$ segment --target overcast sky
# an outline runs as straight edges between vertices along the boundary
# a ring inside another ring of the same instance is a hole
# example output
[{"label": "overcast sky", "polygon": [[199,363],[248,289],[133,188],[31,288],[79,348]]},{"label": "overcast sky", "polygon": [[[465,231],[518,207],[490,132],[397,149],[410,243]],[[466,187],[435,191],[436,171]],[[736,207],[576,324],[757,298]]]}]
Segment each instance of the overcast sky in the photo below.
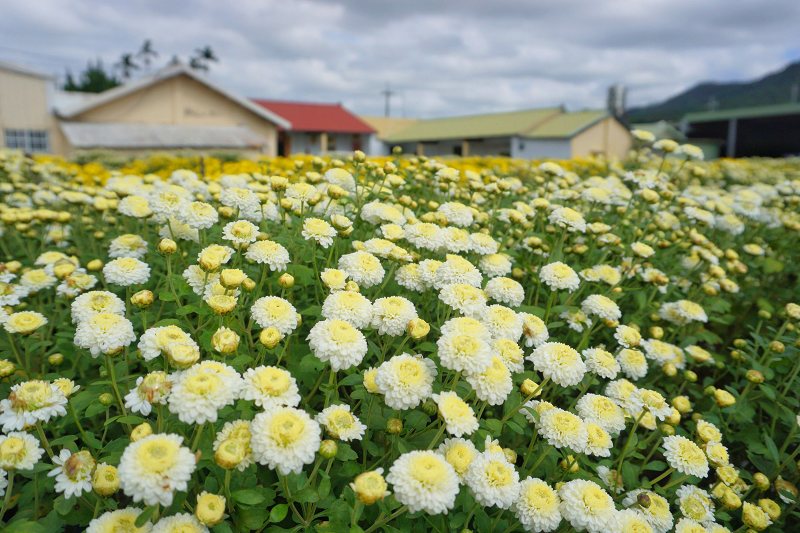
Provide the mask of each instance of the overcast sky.
[{"label": "overcast sky", "polygon": [[63,76],[65,69],[80,70],[90,58],[100,57],[110,66],[125,52],[135,52],[146,37],[152,39],[162,64],[175,53],[185,58],[196,47],[209,44],[222,60],[210,70],[212,80],[244,96],[343,103],[361,114],[383,114],[382,92],[388,83],[397,94],[392,100],[392,115],[426,117],[564,104],[571,108],[603,107],[607,85],[618,82],[627,85],[629,106],[658,101],[703,80],[745,80],[762,75],[800,58],[800,0],[558,0],[554,1],[466,0],[439,2],[432,0],[301,0],[101,1],[79,0],[0,0],[0,58]]}]

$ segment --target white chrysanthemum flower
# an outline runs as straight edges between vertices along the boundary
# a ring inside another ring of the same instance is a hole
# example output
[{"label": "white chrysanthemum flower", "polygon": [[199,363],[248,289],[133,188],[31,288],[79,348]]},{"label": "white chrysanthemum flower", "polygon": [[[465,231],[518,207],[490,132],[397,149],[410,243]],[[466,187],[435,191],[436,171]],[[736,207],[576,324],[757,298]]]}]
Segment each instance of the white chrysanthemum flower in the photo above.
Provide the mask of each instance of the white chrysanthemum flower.
[{"label": "white chrysanthemum flower", "polygon": [[226,406],[231,405],[239,397],[242,386],[242,379],[234,369],[224,364],[210,361],[192,366],[186,370],[174,374],[171,378],[173,382],[172,391],[168,398],[168,404],[170,412],[175,413],[183,423],[200,424],[208,422],[216,422],[219,410]]},{"label": "white chrysanthemum flower", "polygon": [[593,422],[586,422],[587,436],[587,440],[584,452],[586,455],[590,455],[602,457],[609,457],[611,448],[614,446],[609,432],[599,425]]},{"label": "white chrysanthemum flower", "polygon": [[470,262],[466,259],[457,255],[448,255],[446,260],[437,267],[434,275],[433,284],[436,288],[441,289],[447,285],[456,284],[461,284],[470,285],[479,289],[482,284],[482,275],[478,269]]},{"label": "white chrysanthemum flower", "polygon": [[549,332],[543,320],[536,316],[529,313],[519,313],[519,315],[522,319],[523,323],[523,339],[526,347],[540,346],[549,340]]},{"label": "white chrysanthemum flower", "polygon": [[256,241],[258,236],[259,231],[258,226],[247,220],[239,220],[227,223],[223,228],[222,235],[222,239],[229,241],[238,247],[244,244],[248,244]]},{"label": "white chrysanthemum flower", "polygon": [[32,470],[44,453],[37,439],[28,433],[12,431],[5,435],[0,435],[0,468],[7,470],[16,470],[23,471]]},{"label": "white chrysanthemum flower", "polygon": [[620,494],[624,490],[622,477],[617,472],[604,465],[599,465],[597,468],[597,474],[607,489],[615,494]]},{"label": "white chrysanthemum flower", "polygon": [[522,304],[525,296],[524,290],[521,284],[511,278],[501,277],[495,277],[487,282],[485,290],[488,297],[496,301],[511,307],[517,307]]},{"label": "white chrysanthemum flower", "polygon": [[148,218],[152,213],[148,200],[144,197],[135,195],[131,195],[120,200],[117,208],[119,213],[136,218]]},{"label": "white chrysanthemum flower", "polygon": [[641,388],[638,392],[640,398],[642,402],[642,406],[655,416],[659,420],[663,420],[672,414],[672,407],[661,394],[653,390]]},{"label": "white chrysanthemum flower", "polygon": [[482,321],[490,332],[493,338],[504,338],[512,340],[516,342],[522,336],[523,330],[523,318],[510,308],[495,304],[487,307],[481,318]]},{"label": "white chrysanthemum flower", "polygon": [[474,287],[470,285],[461,283],[454,283],[443,286],[439,293],[439,299],[444,303],[453,309],[466,316],[473,317],[481,317],[486,309],[487,298],[485,292],[479,288]]},{"label": "white chrysanthemum flower", "polygon": [[343,320],[350,323],[356,328],[361,329],[369,327],[373,318],[373,304],[364,296],[361,293],[353,291],[343,291],[339,290],[333,292],[326,297],[323,303],[321,313],[324,318],[329,319],[336,319]]},{"label": "white chrysanthemum flower", "polygon": [[246,370],[243,376],[243,387],[240,395],[242,399],[254,401],[257,405],[266,409],[272,407],[295,407],[299,404],[301,399],[296,381],[289,371],[273,366],[260,366]]},{"label": "white chrysanthemum flower", "polygon": [[663,444],[665,457],[669,465],[676,470],[684,474],[692,475],[701,478],[705,478],[708,474],[709,467],[707,458],[702,449],[690,440],[682,436],[676,435],[664,436]]},{"label": "white chrysanthemum flower", "polygon": [[333,240],[337,233],[334,227],[324,220],[317,218],[307,218],[303,221],[302,236],[307,240],[312,240],[324,248],[328,248],[333,244]]},{"label": "white chrysanthemum flower", "polygon": [[288,250],[280,244],[270,240],[258,241],[250,245],[245,254],[245,258],[258,264],[264,264],[268,265],[271,271],[285,271],[290,261],[290,256]]},{"label": "white chrysanthemum flower", "polygon": [[143,510],[130,507],[106,512],[91,520],[85,532],[86,533],[115,533],[119,532],[132,533],[151,533],[152,528],[152,524],[148,521],[140,527],[136,527],[135,522]]},{"label": "white chrysanthemum flower", "polygon": [[534,368],[547,378],[564,387],[572,386],[581,382],[587,369],[579,353],[574,349],[566,344],[553,342],[546,342],[537,347],[527,358],[534,364]]},{"label": "white chrysanthemum flower", "polygon": [[578,416],[559,408],[552,408],[540,412],[538,427],[538,432],[547,440],[549,444],[558,448],[568,448],[578,453],[583,453],[586,447],[588,437],[586,423]]},{"label": "white chrysanthemum flower", "polygon": [[167,353],[172,345],[181,345],[190,346],[199,360],[199,345],[192,339],[190,335],[177,326],[173,325],[164,326],[149,328],[141,335],[137,346],[141,354],[142,358],[148,361],[160,356],[163,353]]},{"label": "white chrysanthemum flower", "polygon": [[404,297],[398,296],[391,296],[377,299],[372,305],[372,317],[371,324],[381,335],[398,336],[404,334],[409,321],[419,317],[413,303]]},{"label": "white chrysanthemum flower", "polygon": [[524,371],[524,353],[517,343],[509,339],[500,338],[492,342],[492,349],[502,360],[511,373],[516,373]]},{"label": "white chrysanthemum flower", "polygon": [[132,498],[134,502],[143,502],[147,505],[172,505],[174,491],[187,491],[190,478],[196,467],[195,455],[186,447],[182,446],[183,438],[174,434],[153,434],[131,443],[123,451],[118,468],[120,486],[125,494]]},{"label": "white chrysanthemum flower", "polygon": [[607,383],[605,390],[605,394],[617,402],[631,417],[635,413],[640,413],[643,405],[639,389],[632,383],[625,379],[618,379]]},{"label": "white chrysanthemum flower", "polygon": [[596,316],[604,320],[618,321],[622,315],[620,309],[614,301],[602,295],[595,294],[587,297],[581,304],[581,309],[587,316]]},{"label": "white chrysanthemum flower", "polygon": [[558,528],[562,519],[559,507],[561,502],[557,492],[544,481],[540,479],[529,477],[520,482],[519,494],[512,508],[516,516],[526,531],[533,532],[551,532]]},{"label": "white chrysanthemum flower", "polygon": [[265,465],[285,476],[291,473],[299,474],[305,464],[312,463],[321,443],[321,427],[306,412],[300,409],[288,407],[275,407],[256,415],[251,424],[251,445],[254,459],[260,464]]},{"label": "white chrysanthemum flower", "polygon": [[614,338],[624,348],[634,348],[638,347],[642,339],[641,335],[638,330],[626,325],[620,325],[615,329]]},{"label": "white chrysanthemum flower", "polygon": [[216,209],[210,204],[204,202],[197,201],[189,203],[186,209],[178,213],[179,220],[195,230],[212,228],[218,221],[219,215]]},{"label": "white chrysanthemum flower", "polygon": [[463,229],[455,227],[447,227],[442,229],[444,239],[443,242],[443,248],[450,253],[462,253],[470,251],[471,247],[470,236],[469,232]]},{"label": "white chrysanthemum flower", "polygon": [[630,379],[635,380],[641,379],[647,374],[648,368],[647,361],[643,353],[639,350],[629,349],[621,349],[617,356],[617,360],[623,373]]},{"label": "white chrysanthemum flower", "polygon": [[484,323],[474,318],[468,317],[456,317],[448,320],[441,326],[440,330],[441,336],[445,336],[465,334],[471,335],[479,338],[488,343],[492,342],[491,334]]},{"label": "white chrysanthemum flower", "polygon": [[682,485],[676,490],[676,495],[678,499],[678,506],[682,514],[686,517],[701,523],[713,522],[714,518],[714,503],[709,494],[704,490],[692,485]]},{"label": "white chrysanthemum flower", "polygon": [[561,499],[560,510],[563,517],[578,531],[586,531],[590,533],[606,533],[610,531],[619,531],[616,511],[613,498],[597,484],[589,480],[577,479],[566,483],[559,489],[559,495]]},{"label": "white chrysanthemum flower", "polygon": [[478,429],[478,421],[471,407],[465,401],[460,398],[456,392],[450,391],[432,395],[433,402],[436,402],[439,414],[444,421],[447,432],[457,437],[471,434]]},{"label": "white chrysanthemum flower", "polygon": [[137,378],[136,385],[125,397],[125,406],[132,411],[147,416],[151,413],[153,405],[162,405],[166,404],[167,398],[172,388],[172,382],[166,372],[160,371],[156,371]]},{"label": "white chrysanthemum flower", "polygon": [[33,269],[24,273],[20,276],[19,283],[21,286],[26,288],[31,294],[54,286],[58,282],[57,278],[50,273],[45,269]]},{"label": "white chrysanthemum flower", "polygon": [[208,533],[209,529],[203,524],[194,515],[187,513],[179,513],[174,515],[162,518],[151,528],[150,533]]},{"label": "white chrysanthemum flower", "polygon": [[696,521],[689,518],[684,517],[679,519],[675,525],[674,533],[707,533],[708,529],[700,523]]},{"label": "white chrysanthemum flower", "polygon": [[[673,516],[669,506],[669,502],[663,497],[654,492],[642,489],[636,489],[626,494],[623,500],[623,506],[628,507],[636,506],[636,509],[654,529],[656,533],[665,533],[672,529],[673,523]],[[636,505],[640,494],[646,495],[651,503],[648,507],[641,507]]]},{"label": "white chrysanthemum flower", "polygon": [[601,348],[589,348],[582,352],[587,368],[592,372],[606,379],[615,379],[620,369],[620,365],[611,353]]},{"label": "white chrysanthemum flower", "polygon": [[99,313],[110,313],[120,315],[125,315],[125,304],[119,297],[112,293],[107,291],[90,291],[76,297],[71,306],[72,322],[76,324],[86,320],[92,316]]},{"label": "white chrysanthemum flower", "polygon": [[439,446],[437,450],[454,469],[460,480],[463,480],[467,473],[472,462],[479,453],[472,442],[463,438],[446,438]]},{"label": "white chrysanthemum flower", "polygon": [[459,479],[453,467],[440,455],[431,451],[412,451],[401,455],[392,465],[386,479],[393,486],[395,499],[402,504],[407,506],[411,512],[424,511],[429,514],[435,514],[446,513],[453,508],[459,489]]},{"label": "white chrysanthemum flower", "polygon": [[484,233],[477,232],[470,235],[471,249],[472,252],[485,256],[498,253],[499,248],[499,243],[496,242],[492,236]]},{"label": "white chrysanthemum flower", "polygon": [[132,257],[123,257],[111,261],[104,266],[102,271],[105,278],[108,283],[125,287],[133,285],[146,283],[150,276],[150,265]]},{"label": "white chrysanthemum flower", "polygon": [[457,332],[445,333],[437,340],[438,353],[441,364],[446,368],[459,372],[476,373],[484,371],[491,363],[492,358],[490,344],[483,338],[475,334]]},{"label": "white chrysanthemum flower", "polygon": [[508,509],[516,500],[520,491],[519,475],[502,452],[485,452],[478,455],[472,462],[464,480],[477,502],[485,507],[494,506],[503,509]]},{"label": "white chrysanthemum flower", "polygon": [[634,509],[625,509],[618,512],[617,517],[620,529],[621,532],[644,533],[654,533],[654,529],[650,524],[642,513]]},{"label": "white chrysanthemum flower", "polygon": [[437,208],[437,212],[442,213],[450,224],[461,227],[469,227],[473,222],[473,212],[471,208],[457,202],[444,202]]},{"label": "white chrysanthemum flower", "polygon": [[294,306],[288,301],[282,298],[274,296],[265,296],[256,300],[251,307],[251,316],[261,328],[274,327],[284,336],[292,333],[296,328],[298,324],[298,315]]},{"label": "white chrysanthemum flower", "polygon": [[569,207],[557,207],[549,213],[548,218],[550,223],[566,229],[567,231],[571,232],[584,233],[586,230],[586,223],[582,214]]},{"label": "white chrysanthemum flower", "polygon": [[396,270],[395,275],[395,281],[402,287],[415,292],[423,292],[426,287],[423,281],[419,264],[413,263],[403,265]]},{"label": "white chrysanthemum flower", "polygon": [[345,404],[335,404],[324,409],[315,417],[317,422],[324,427],[326,431],[331,437],[345,441],[359,440],[363,437],[366,427],[360,420],[351,413],[350,406]]},{"label": "white chrysanthemum flower", "polygon": [[677,325],[685,325],[691,322],[707,322],[708,318],[706,313],[700,305],[694,302],[687,300],[681,300],[674,302],[663,303],[659,310],[659,316],[665,320]]},{"label": "white chrysanthemum flower", "polygon": [[19,430],[32,426],[40,422],[47,422],[53,417],[66,415],[66,407],[67,399],[63,391],[55,384],[42,380],[29,380],[12,386],[8,398],[0,401],[0,423],[3,427],[4,432]]},{"label": "white chrysanthemum flower", "polygon": [[443,247],[445,243],[445,234],[438,225],[430,223],[416,223],[414,224],[409,224],[404,227],[405,231],[405,239],[414,246],[423,250],[436,251]]},{"label": "white chrysanthemum flower", "polygon": [[404,353],[390,359],[379,366],[375,375],[375,384],[379,391],[384,397],[385,404],[391,408],[401,410],[414,408],[432,395],[432,385],[437,373],[436,366],[434,362],[419,355],[412,355]]},{"label": "white chrysanthemum flower", "polygon": [[552,290],[567,290],[573,293],[580,285],[580,279],[575,271],[563,262],[559,261],[542,266],[539,271],[539,279],[543,282]]},{"label": "white chrysanthemum flower", "polygon": [[79,347],[89,350],[93,357],[97,357],[102,354],[112,355],[118,353],[125,347],[136,341],[136,336],[131,322],[123,316],[111,313],[97,313],[78,323],[73,342]]},{"label": "white chrysanthemum flower", "polygon": [[62,449],[60,453],[52,458],[55,467],[48,473],[48,477],[55,477],[55,491],[64,494],[64,499],[77,498],[83,493],[92,491],[92,474],[97,463],[88,451],[82,451],[74,453],[67,449]]},{"label": "white chrysanthemum flower", "polygon": [[307,338],[310,347],[315,356],[321,360],[330,363],[334,371],[344,370],[360,364],[367,352],[368,348],[364,335],[350,323],[340,319],[327,319],[318,322],[312,327]]},{"label": "white chrysanthemum flower", "polygon": [[578,400],[576,407],[578,414],[588,422],[596,423],[597,424],[614,436],[619,434],[625,427],[625,414],[621,408],[611,399],[605,396],[595,394],[587,393]]},{"label": "white chrysanthemum flower", "polygon": [[385,270],[377,257],[367,252],[361,251],[357,251],[352,253],[343,255],[339,258],[338,267],[349,275],[348,276],[362,287],[367,288],[377,285],[383,280],[385,274]]},{"label": "white chrysanthemum flower", "polygon": [[501,276],[505,276],[511,272],[513,266],[510,258],[506,255],[493,253],[494,254],[484,255],[479,262],[479,268],[485,275],[491,278],[495,278]]},{"label": "white chrysanthemum flower", "polygon": [[190,265],[183,271],[182,276],[192,289],[195,294],[199,296],[205,295],[208,287],[218,283],[219,277],[219,273],[215,272],[211,273],[205,271],[197,265]]},{"label": "white chrysanthemum flower", "polygon": [[199,242],[199,230],[194,228],[173,217],[169,217],[166,222],[159,230],[159,236],[162,238],[168,238],[176,240],[182,240],[191,241],[196,243]]},{"label": "white chrysanthemum flower", "polygon": [[[222,455],[235,457],[236,461],[235,466],[238,471],[243,471],[254,462],[251,446],[251,422],[246,420],[233,420],[225,423],[221,430],[217,432],[213,445],[215,455],[222,450]],[[227,465],[226,468],[230,468],[234,465]]]},{"label": "white chrysanthemum flower", "polygon": [[500,356],[496,355],[491,357],[490,364],[482,371],[473,373],[468,371],[466,375],[466,380],[476,392],[476,397],[481,400],[486,402],[490,405],[499,405],[504,403],[513,387],[513,383],[511,373]]},{"label": "white chrysanthemum flower", "polygon": [[4,308],[0,313],[0,323],[7,332],[12,334],[16,333],[24,335],[31,334],[48,323],[48,319],[41,313],[34,311],[21,311],[7,314]]},{"label": "white chrysanthemum flower", "polygon": [[141,236],[134,234],[123,234],[111,241],[109,245],[109,257],[113,258],[130,257],[141,259],[147,253],[147,242]]}]

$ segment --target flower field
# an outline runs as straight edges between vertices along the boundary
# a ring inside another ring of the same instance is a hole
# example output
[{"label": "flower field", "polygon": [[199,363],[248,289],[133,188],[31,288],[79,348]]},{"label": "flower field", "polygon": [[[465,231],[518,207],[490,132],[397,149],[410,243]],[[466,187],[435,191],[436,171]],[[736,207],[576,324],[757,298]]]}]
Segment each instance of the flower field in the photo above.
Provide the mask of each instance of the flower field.
[{"label": "flower field", "polygon": [[800,160],[704,160],[697,148],[641,136],[629,161],[536,162],[485,158],[435,160],[401,154],[373,160],[358,152],[340,160],[311,158],[227,162],[163,156],[111,165],[25,158],[21,153],[0,152],[0,528],[9,532],[392,531],[519,531],[658,532],[792,531],[798,522],[800,272]]}]

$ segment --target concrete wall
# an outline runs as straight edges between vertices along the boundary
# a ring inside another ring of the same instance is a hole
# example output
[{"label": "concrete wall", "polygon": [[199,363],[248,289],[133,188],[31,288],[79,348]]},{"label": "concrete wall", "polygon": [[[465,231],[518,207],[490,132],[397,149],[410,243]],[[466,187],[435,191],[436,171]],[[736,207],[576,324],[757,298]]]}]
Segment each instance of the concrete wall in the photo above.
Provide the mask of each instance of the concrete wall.
[{"label": "concrete wall", "polygon": [[516,137],[512,141],[512,157],[522,159],[569,159],[571,156],[571,145],[569,139],[533,139]]},{"label": "concrete wall", "polygon": [[[383,155],[380,153],[376,154],[372,151],[377,145],[380,150],[379,142],[374,141],[374,135],[360,134],[360,142],[354,142],[354,138],[353,134],[338,133],[328,133],[326,153],[352,153],[355,149],[359,149],[370,155]],[[322,144],[322,133],[296,132],[290,132],[289,136],[291,140],[290,150],[290,154],[300,154],[323,155]]]},{"label": "concrete wall", "polygon": [[49,92],[53,89],[51,80],[0,68],[0,147],[6,147],[5,129],[32,130],[43,130],[48,132],[50,152],[60,147],[55,121],[50,112],[48,100]]},{"label": "concrete wall", "polygon": [[402,147],[404,153],[411,154],[419,154],[421,149],[421,155],[430,156],[452,156],[456,155],[471,156],[498,156],[511,154],[511,138],[507,137],[472,140],[457,139],[417,143],[418,142],[391,143],[386,147],[390,148],[398,144]]},{"label": "concrete wall", "polygon": [[184,75],[180,75],[149,86],[70,118],[69,121],[94,122],[196,125],[217,126],[246,126],[265,140],[261,152],[267,155],[277,155],[277,127],[264,118],[189,77]]},{"label": "concrete wall", "polygon": [[572,150],[572,157],[585,157],[594,154],[603,154],[607,156],[621,158],[625,157],[630,149],[632,142],[631,134],[623,125],[613,118],[609,117],[588,128],[572,138],[571,144]]}]

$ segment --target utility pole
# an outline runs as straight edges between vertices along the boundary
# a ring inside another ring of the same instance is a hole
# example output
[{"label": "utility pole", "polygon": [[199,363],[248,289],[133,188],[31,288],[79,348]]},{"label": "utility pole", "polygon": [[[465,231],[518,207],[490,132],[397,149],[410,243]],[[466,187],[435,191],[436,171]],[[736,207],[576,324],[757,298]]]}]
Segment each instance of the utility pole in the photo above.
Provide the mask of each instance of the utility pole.
[{"label": "utility pole", "polygon": [[397,93],[391,89],[388,83],[386,87],[381,93],[384,97],[385,101],[385,117],[390,117],[390,107],[391,97]]}]

